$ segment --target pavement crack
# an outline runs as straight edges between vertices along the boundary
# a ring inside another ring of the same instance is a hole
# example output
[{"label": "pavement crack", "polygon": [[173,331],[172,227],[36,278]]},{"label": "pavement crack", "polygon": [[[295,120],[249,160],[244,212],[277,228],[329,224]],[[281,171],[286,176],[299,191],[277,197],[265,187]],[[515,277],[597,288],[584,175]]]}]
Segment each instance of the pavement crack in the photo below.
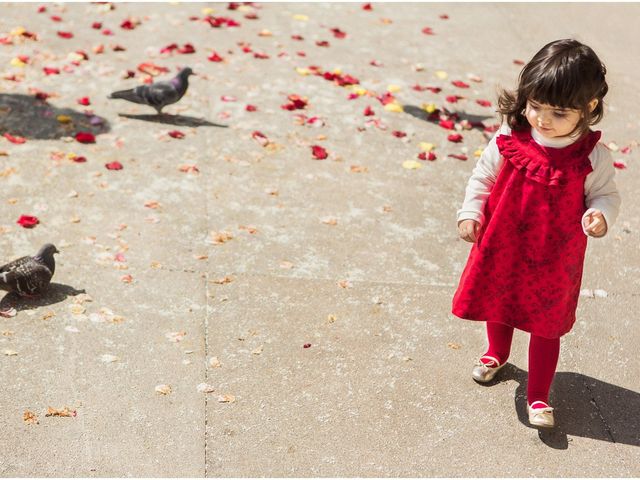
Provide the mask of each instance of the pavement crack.
[{"label": "pavement crack", "polygon": [[602,413],[602,411],[597,402],[593,393],[589,387],[589,386],[586,382],[585,385],[590,394],[591,400],[590,398],[590,402],[594,405],[597,414],[604,426],[607,435],[612,443],[616,443],[616,442],[610,427],[607,422]]}]

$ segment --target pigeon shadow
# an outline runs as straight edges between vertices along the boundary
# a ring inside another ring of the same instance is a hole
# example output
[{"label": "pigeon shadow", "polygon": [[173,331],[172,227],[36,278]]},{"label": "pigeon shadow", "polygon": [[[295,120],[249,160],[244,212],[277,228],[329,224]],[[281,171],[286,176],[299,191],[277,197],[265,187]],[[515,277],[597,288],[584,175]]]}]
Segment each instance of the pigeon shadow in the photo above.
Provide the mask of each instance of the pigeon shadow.
[{"label": "pigeon shadow", "polygon": [[483,132],[486,127],[483,121],[490,119],[494,119],[494,115],[473,115],[458,111],[450,111],[444,108],[431,114],[427,113],[424,109],[413,105],[402,105],[405,113],[424,121],[437,125],[439,124],[441,115],[449,118],[457,122],[464,121],[464,120],[468,121],[472,129],[477,129]]},{"label": "pigeon shadow", "polygon": [[50,305],[62,302],[70,296],[75,296],[87,292],[83,289],[79,290],[71,286],[52,282],[47,290],[42,295],[35,297],[21,297],[14,292],[7,293],[0,301],[0,309],[3,310],[13,307],[18,311],[27,310]]},{"label": "pigeon shadow", "polygon": [[[109,123],[105,118],[92,114],[88,114],[68,108],[58,108],[52,105],[45,100],[39,100],[35,96],[19,94],[6,94],[0,93],[0,135],[7,133],[11,135],[32,139],[50,140],[74,135],[80,131],[89,132],[97,135],[109,132],[111,128]],[[63,122],[59,121],[61,115],[67,117]]]},{"label": "pigeon shadow", "polygon": [[216,124],[203,119],[188,116],[164,114],[127,114],[119,113],[119,116],[131,119],[146,121],[177,126],[183,126],[194,127],[207,126],[224,128],[228,128],[228,125]]},{"label": "pigeon shadow", "polygon": [[[553,407],[556,426],[552,429],[538,429],[538,436],[543,443],[554,449],[568,449],[570,435],[640,447],[640,393],[610,384],[586,375],[570,372],[556,372],[549,401]],[[530,428],[534,428],[528,422],[526,393],[527,383],[527,372],[511,364],[507,364],[497,379],[488,385],[514,380],[518,383],[515,394],[515,409],[520,422]]]}]

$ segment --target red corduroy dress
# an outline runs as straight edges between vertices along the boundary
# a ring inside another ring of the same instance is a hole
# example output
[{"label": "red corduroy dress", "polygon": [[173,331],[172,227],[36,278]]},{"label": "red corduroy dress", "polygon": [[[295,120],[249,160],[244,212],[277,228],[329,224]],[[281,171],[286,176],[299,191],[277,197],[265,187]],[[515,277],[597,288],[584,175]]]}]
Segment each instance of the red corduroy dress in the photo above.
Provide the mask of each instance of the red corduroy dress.
[{"label": "red corduroy dress", "polygon": [[513,131],[511,135],[499,135],[497,144],[504,161],[485,206],[485,221],[472,248],[453,300],[452,314],[464,319],[497,322],[547,338],[558,338],[570,331],[574,323],[582,276],[587,239],[582,229],[581,218],[586,210],[584,182],[592,167],[588,157],[600,138],[600,132],[591,131],[573,144],[562,148],[552,148],[539,145],[528,130],[520,132]]}]

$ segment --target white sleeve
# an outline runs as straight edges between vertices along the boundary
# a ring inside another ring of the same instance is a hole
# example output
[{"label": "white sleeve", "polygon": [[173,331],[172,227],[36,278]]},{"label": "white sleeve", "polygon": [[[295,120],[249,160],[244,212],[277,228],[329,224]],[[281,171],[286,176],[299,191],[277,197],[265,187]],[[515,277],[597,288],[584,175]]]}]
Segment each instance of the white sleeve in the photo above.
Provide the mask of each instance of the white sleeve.
[{"label": "white sleeve", "polygon": [[484,150],[475,167],[469,180],[466,188],[465,197],[462,208],[457,211],[457,219],[458,223],[463,220],[470,219],[475,220],[482,224],[484,223],[484,207],[504,161],[500,153],[495,139],[500,135],[505,134],[510,134],[510,129],[504,125],[496,133]]},{"label": "white sleeve", "polygon": [[597,144],[596,147],[589,156],[593,170],[586,178],[584,186],[585,194],[585,201],[587,209],[582,219],[583,230],[584,232],[584,218],[596,209],[601,211],[606,221],[608,233],[615,222],[618,215],[621,202],[621,198],[615,183],[615,169],[611,155],[608,149],[603,144]]}]

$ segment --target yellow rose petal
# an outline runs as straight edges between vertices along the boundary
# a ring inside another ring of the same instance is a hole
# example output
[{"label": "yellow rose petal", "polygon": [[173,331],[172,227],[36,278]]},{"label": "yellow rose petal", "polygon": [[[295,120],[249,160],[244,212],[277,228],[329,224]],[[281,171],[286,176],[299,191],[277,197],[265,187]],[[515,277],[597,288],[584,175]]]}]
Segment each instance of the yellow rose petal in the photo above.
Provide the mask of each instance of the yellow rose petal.
[{"label": "yellow rose petal", "polygon": [[387,111],[401,113],[404,111],[402,106],[396,103],[390,103],[386,105],[385,105],[384,109]]},{"label": "yellow rose petal", "polygon": [[337,75],[341,75],[342,74],[342,70],[339,68],[335,68],[333,71],[333,73]]},{"label": "yellow rose petal", "polygon": [[296,20],[301,21],[308,21],[309,19],[310,18],[306,15],[298,14],[294,15],[293,14],[293,18]]},{"label": "yellow rose petal", "polygon": [[306,76],[310,74],[311,72],[310,70],[306,68],[302,68],[298,67],[297,69],[296,67],[296,72],[301,75]]},{"label": "yellow rose petal", "polygon": [[204,8],[201,11],[203,15],[210,15],[214,13],[216,11],[212,8],[208,7]]},{"label": "yellow rose petal", "polygon": [[10,33],[10,35],[15,36],[19,36],[25,33],[26,31],[27,30],[23,27],[15,27]]},{"label": "yellow rose petal", "polygon": [[433,150],[435,147],[435,145],[431,143],[424,142],[420,142],[419,144],[419,148],[423,151],[425,152],[429,152]]},{"label": "yellow rose petal", "polygon": [[445,71],[438,70],[440,71],[436,71],[435,74],[438,78],[443,80],[447,79],[448,75]]},{"label": "yellow rose petal", "polygon": [[431,103],[429,104],[423,104],[422,107],[426,112],[430,114],[436,111],[437,110],[437,106],[435,104]]},{"label": "yellow rose petal", "polygon": [[352,90],[354,93],[360,96],[366,95],[368,91],[364,88],[355,86]]},{"label": "yellow rose petal", "polygon": [[401,90],[401,86],[392,84],[388,86],[387,89],[389,92],[394,93],[398,92]]},{"label": "yellow rose petal", "polygon": [[474,151],[474,156],[476,157],[480,157],[482,155],[483,151],[483,149],[476,149],[478,150]]},{"label": "yellow rose petal", "polygon": [[10,62],[11,66],[18,67],[23,67],[27,64],[24,62],[16,57],[17,58],[13,58]]},{"label": "yellow rose petal", "polygon": [[402,166],[406,169],[418,169],[422,168],[422,164],[416,161],[412,160],[408,160],[403,162]]},{"label": "yellow rose petal", "polygon": [[72,119],[70,116],[66,115],[59,115],[55,118],[57,118],[57,121],[64,124],[69,123],[73,120]]}]

